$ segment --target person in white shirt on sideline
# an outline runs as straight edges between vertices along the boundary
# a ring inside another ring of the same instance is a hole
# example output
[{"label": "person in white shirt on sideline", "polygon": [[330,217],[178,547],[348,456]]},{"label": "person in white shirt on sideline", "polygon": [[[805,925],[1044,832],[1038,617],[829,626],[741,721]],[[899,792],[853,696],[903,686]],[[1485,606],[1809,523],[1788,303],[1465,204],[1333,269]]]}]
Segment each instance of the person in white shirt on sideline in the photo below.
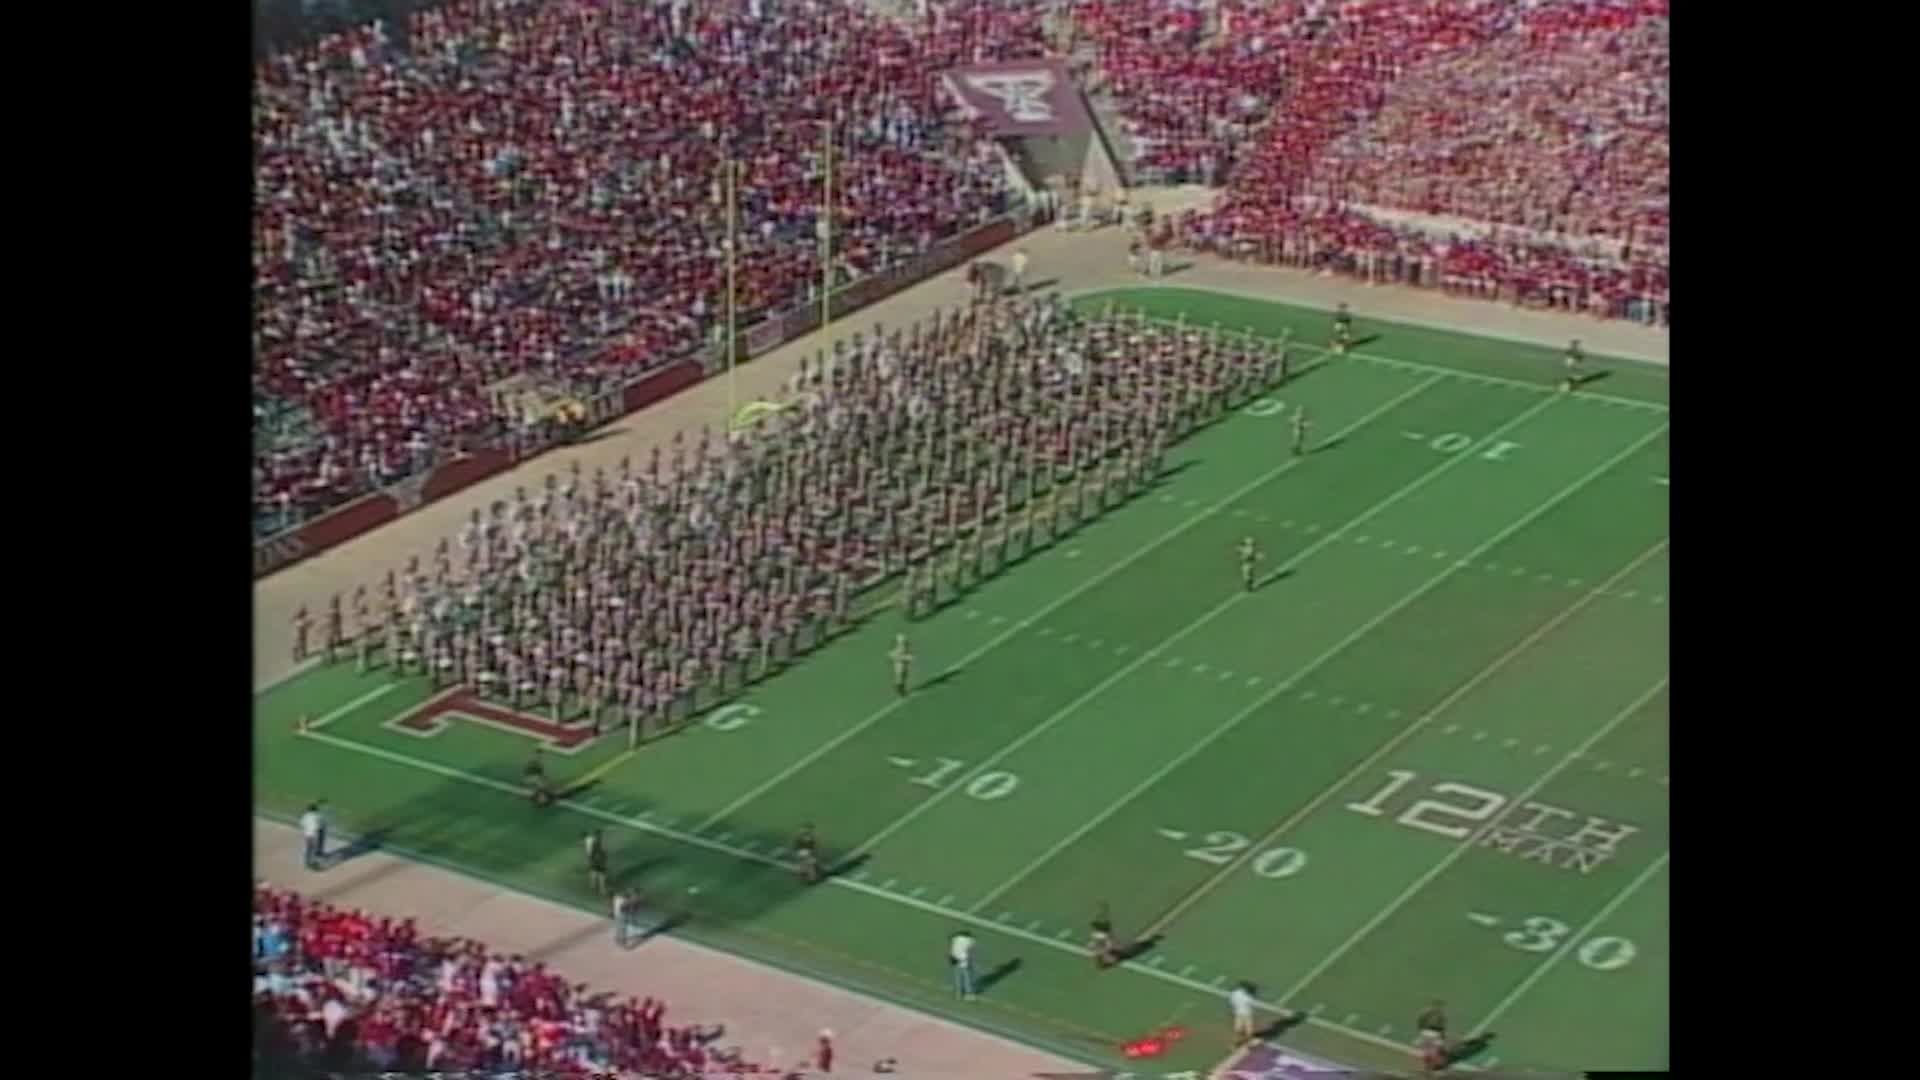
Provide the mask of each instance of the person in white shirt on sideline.
[{"label": "person in white shirt on sideline", "polygon": [[1025,275],[1029,260],[1027,254],[1023,248],[1015,251],[1010,260],[1012,275],[1011,290],[1014,295],[1022,295],[1025,290]]},{"label": "person in white shirt on sideline", "polygon": [[304,844],[304,863],[309,872],[321,870],[326,846],[326,823],[318,802],[310,804],[300,818],[299,824]]},{"label": "person in white shirt on sideline", "polygon": [[973,1000],[977,997],[973,956],[976,940],[964,929],[954,933],[950,941],[948,957],[956,993],[964,1000]]},{"label": "person in white shirt on sideline", "polygon": [[615,891],[612,898],[612,914],[614,926],[614,941],[617,947],[625,948],[627,940],[627,928],[630,915],[629,906],[630,902],[628,890],[621,889]]}]

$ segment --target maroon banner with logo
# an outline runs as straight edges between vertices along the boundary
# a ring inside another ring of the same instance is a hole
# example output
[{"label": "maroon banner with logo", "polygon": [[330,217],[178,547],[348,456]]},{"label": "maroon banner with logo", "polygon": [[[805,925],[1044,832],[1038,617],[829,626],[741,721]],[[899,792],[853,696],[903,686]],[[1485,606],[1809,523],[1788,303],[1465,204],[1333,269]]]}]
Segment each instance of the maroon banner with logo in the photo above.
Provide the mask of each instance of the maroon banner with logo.
[{"label": "maroon banner with logo", "polygon": [[358,536],[399,516],[398,502],[387,493],[375,493],[345,504],[299,527],[256,544],[254,558],[254,576],[261,577]]},{"label": "maroon banner with logo", "polygon": [[943,74],[943,82],[967,115],[985,121],[991,134],[1000,137],[1057,136],[1081,134],[1091,129],[1092,122],[1078,88],[1063,61],[1038,59],[958,68]]}]

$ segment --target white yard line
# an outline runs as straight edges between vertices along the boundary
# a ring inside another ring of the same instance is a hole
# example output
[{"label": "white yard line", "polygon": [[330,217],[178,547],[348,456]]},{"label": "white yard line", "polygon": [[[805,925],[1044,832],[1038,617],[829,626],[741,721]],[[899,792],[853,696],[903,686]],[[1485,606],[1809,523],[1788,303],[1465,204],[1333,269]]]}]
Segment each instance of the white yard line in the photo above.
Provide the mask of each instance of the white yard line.
[{"label": "white yard line", "polygon": [[[1092,956],[1083,946],[901,894],[843,876],[828,877],[827,884],[922,911],[949,920],[1083,958]],[[780,859],[633,817],[627,817],[570,799],[560,799],[555,805],[579,814],[735,858],[793,872],[797,867]],[[313,741],[486,788],[524,799],[529,791],[519,786],[395,751],[317,731],[307,737]],[[1124,969],[1224,1001],[1228,993],[1203,981],[1128,961]],[[1313,1016],[1307,1023],[1383,1048],[1404,1052],[1408,1045]],[[1274,1014],[1285,1014],[1279,1006],[1262,1001],[1261,1005]]]},{"label": "white yard line", "polygon": [[[1029,627],[1215,514],[1279,476],[1304,459],[1292,457],[1189,518],[1146,545],[1023,619],[1014,620],[1006,629],[950,666],[956,669],[972,664]],[[728,817],[891,714],[911,697],[896,698],[720,809],[698,827],[701,832]],[[1337,433],[1333,438],[1344,438],[1441,381],[1437,375],[1424,380],[1382,404]]]},{"label": "white yard line", "polygon": [[1516,810],[1539,794],[1549,782],[1574,763],[1649,701],[1667,688],[1670,678],[1664,675],[1653,686],[1615,714],[1538,778],[1510,800],[1507,811],[1471,833],[1318,963],[1282,995],[1283,1002],[1293,1000],[1371,933],[1477,845],[1490,831],[1498,827]]},{"label": "white yard line", "polygon": [[[1622,462],[1667,431],[1669,425],[1664,422],[1564,488],[1537,507],[1447,566],[1443,571],[1362,626],[1309,665],[1303,674],[1329,659],[1457,572],[1461,565],[1483,555]],[[1332,786],[1285,821],[1262,840],[1246,849],[1248,853],[1261,849],[1277,835],[1315,811],[1336,792],[1420,730],[1433,713],[1416,718],[1408,727],[1380,747]],[[1223,881],[1248,854],[1244,853],[1226,865],[1142,931],[1142,938],[1161,932],[1181,914]],[[1282,684],[1230,719],[1187,752],[1189,757],[1244,719],[1271,698],[1291,687],[1299,676]]]},{"label": "white yard line", "polygon": [[[895,820],[853,850],[853,856],[866,853],[979,776],[992,769],[1010,755],[1051,729],[1055,724],[1114,687],[1169,648],[1245,599],[1249,594],[1243,590],[1231,593],[1225,600],[1159,642],[990,756]],[[1464,452],[1447,458],[1291,557],[1277,569],[1279,573],[1298,566],[1319,550],[1336,542],[1345,532],[1373,518],[1472,457]],[[1473,445],[1481,446],[1528,421],[1558,401],[1550,397],[1532,405],[1493,430]],[[1203,675],[1207,666],[1201,663],[1194,670]]]},{"label": "white yard line", "polygon": [[[1315,659],[1202,739],[1165,763],[1137,785],[990,892],[969,910],[975,911],[993,901],[1146,792],[1228,730],[1345,649],[1365,633],[1404,606],[1412,598],[1406,598]],[[1505,665],[1551,629],[1598,597],[1611,582],[1623,578],[1665,547],[1664,540],[1619,571],[1608,582],[1588,592],[1528,636],[1422,716],[1390,744],[1395,746],[1413,730],[1427,723],[1465,696],[1466,692]],[[1345,776],[1334,787],[1323,793],[1259,844],[1251,845],[1249,850],[1261,850],[1278,834],[1337,792],[1348,780]],[[1459,568],[1451,565],[1412,594],[1416,598]],[[1187,905],[1181,905],[1157,921],[1156,926],[1169,922]],[[1238,858],[1223,867],[1217,877],[1224,878],[1238,866]],[[1508,534],[1501,533],[1484,545],[1490,547]],[[1521,521],[1521,527],[1538,515],[1538,511]],[[1361,768],[1376,759],[1371,755]],[[1568,493],[1562,492],[1554,501],[1561,499]]]},{"label": "white yard line", "polygon": [[1560,961],[1588,938],[1590,934],[1628,899],[1667,865],[1670,858],[1670,852],[1665,852],[1624,887],[1585,924],[1489,1011],[1474,1029],[1474,1035],[1487,1030],[1509,1008],[1523,996]]},{"label": "white yard line", "polygon": [[327,725],[386,695],[399,687],[400,683],[386,683],[370,690],[346,704],[335,709],[314,720],[307,725],[307,731],[311,732]]}]

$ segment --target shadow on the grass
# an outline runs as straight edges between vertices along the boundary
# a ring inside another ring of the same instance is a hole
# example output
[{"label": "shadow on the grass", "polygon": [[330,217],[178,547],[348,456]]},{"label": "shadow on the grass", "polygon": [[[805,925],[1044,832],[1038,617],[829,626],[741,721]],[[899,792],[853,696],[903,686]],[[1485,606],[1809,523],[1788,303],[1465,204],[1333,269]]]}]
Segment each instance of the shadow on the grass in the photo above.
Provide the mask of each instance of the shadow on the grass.
[{"label": "shadow on the grass", "polygon": [[[702,846],[646,828],[689,816],[601,783],[586,800],[568,798],[547,807],[535,807],[530,798],[462,779],[426,777],[416,793],[354,822],[352,806],[339,806],[345,831],[356,834],[351,844],[329,858],[329,868],[341,864],[349,852],[377,851],[438,865],[595,913],[607,911],[607,901],[591,887],[581,841],[589,830],[601,830],[607,851],[610,883],[639,891],[647,908],[676,926],[692,922],[722,926],[758,920],[810,889],[790,857],[793,833],[733,823],[705,834],[713,846]],[[352,892],[405,866],[397,861],[364,871],[316,875],[314,895],[326,901]],[[474,775],[517,787],[524,758],[498,759],[472,769]],[[839,874],[859,864],[836,862],[837,854],[824,845],[820,857]]]},{"label": "shadow on the grass", "polygon": [[1483,1054],[1490,1048],[1497,1036],[1494,1032],[1489,1031],[1472,1037],[1451,1048],[1446,1055],[1445,1064],[1450,1067],[1454,1065],[1470,1061],[1474,1058]]},{"label": "shadow on the grass", "polygon": [[1017,956],[1004,961],[981,976],[977,981],[975,989],[981,993],[985,993],[1000,982],[1017,972],[1023,965],[1023,959]]}]

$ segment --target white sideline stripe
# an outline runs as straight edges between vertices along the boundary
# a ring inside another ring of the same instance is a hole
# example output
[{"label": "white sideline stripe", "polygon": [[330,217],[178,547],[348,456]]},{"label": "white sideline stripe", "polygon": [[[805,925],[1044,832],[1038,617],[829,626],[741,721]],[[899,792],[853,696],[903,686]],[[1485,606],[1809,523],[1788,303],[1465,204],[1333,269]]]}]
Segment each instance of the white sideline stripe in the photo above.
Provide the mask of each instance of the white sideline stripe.
[{"label": "white sideline stripe", "polygon": [[370,690],[344,705],[332,710],[308,724],[308,732],[324,727],[397,689],[400,683],[387,683]]},{"label": "white sideline stripe", "polygon": [[[1084,958],[1092,955],[1083,947],[885,890],[840,875],[827,878],[825,884],[866,895]],[[793,872],[798,867],[780,859],[715,842],[700,836],[615,813],[570,798],[558,800],[554,805],[603,821],[670,839],[687,845]],[[313,741],[480,786],[522,799],[529,793],[516,785],[394,751],[317,731],[307,736]],[[1124,969],[1223,1000],[1227,993],[1204,983],[1130,961],[1121,965]],[[1409,1046],[1315,1017],[1306,1022],[1389,1050],[1406,1051]],[[1266,1010],[1279,1014],[1286,1012],[1275,1004],[1259,1002]]]},{"label": "white sideline stripe", "polygon": [[[1213,876],[1171,908],[1143,932],[1143,936],[1161,931],[1205,895],[1246,859],[1313,812],[1328,799],[1423,728],[1440,709],[1451,705],[1453,699],[1464,692],[1458,689],[1437,707],[1415,717],[1407,727],[1369,754],[1349,772],[1249,848],[1220,868]],[[1670,425],[1665,421],[1557,492],[1535,508],[1471,550],[1467,558],[1476,558],[1526,527],[1665,433]],[[1457,570],[1450,565],[1314,661],[1308,670],[1331,658],[1385,620],[1452,576]],[[1258,700],[1188,751],[1193,753],[1234,726],[1262,704]],[[1473,678],[1476,682],[1494,668],[1487,668]],[[1502,665],[1517,649],[1495,662]]]},{"label": "white sideline stripe", "polygon": [[[955,669],[969,665],[1060,608],[1221,510],[1261,487],[1305,459],[1291,458],[1237,489],[1203,511],[1188,518],[1153,541],[1025,618],[1014,620],[1009,627],[952,665]],[[797,760],[761,784],[753,788],[711,816],[699,828],[700,832],[734,813],[872,726],[905,703],[909,697],[899,697]],[[1359,429],[1441,381],[1437,375],[1420,382],[1372,410],[1334,436],[1339,439]]]},{"label": "white sideline stripe", "polygon": [[[1482,338],[1500,343],[1553,349],[1556,344],[1534,336],[1516,335],[1478,328],[1465,330],[1461,325],[1409,317],[1395,317],[1380,319],[1383,324],[1407,326],[1438,331],[1458,336]],[[1272,293],[1205,284],[1176,284],[1169,287],[1173,290],[1217,294],[1259,301],[1269,305],[1332,313],[1313,301],[1276,300]],[[1636,366],[1648,369],[1646,373],[1663,378],[1670,378],[1671,360],[1643,355],[1608,354],[1608,358],[1627,360]],[[1140,291],[1143,286],[1133,284],[1095,286],[1067,292],[1067,300],[1097,299],[1103,294]]]},{"label": "white sideline stripe", "polygon": [[1670,677],[1662,676],[1652,687],[1617,712],[1569,753],[1565,755],[1512,799],[1506,812],[1473,831],[1450,851],[1312,968],[1281,997],[1291,1001],[1379,926],[1409,902],[1437,877],[1473,849],[1489,830],[1497,827],[1518,808],[1539,794],[1549,782],[1596,745],[1621,723],[1667,687]]},{"label": "white sideline stripe", "polygon": [[1586,939],[1599,924],[1609,917],[1642,886],[1668,864],[1670,852],[1664,852],[1621,890],[1574,934],[1570,937],[1494,1007],[1473,1029],[1473,1034],[1478,1034],[1486,1029],[1527,992],[1561,960]]},{"label": "white sideline stripe", "polygon": [[[1438,373],[1442,376],[1541,393],[1564,394],[1558,386],[1475,372],[1360,352],[1348,352],[1346,357],[1413,371]],[[1670,412],[1670,405],[1588,391],[1578,391],[1576,395],[1594,401],[1659,412]],[[1323,357],[1337,357],[1330,349],[1298,341],[1289,341],[1294,348]],[[1194,330],[1198,328],[1191,324],[1181,324],[1178,320],[1148,315],[1146,322]],[[1257,340],[1278,341],[1283,339],[1268,335],[1253,335]],[[1224,331],[1228,335],[1244,338],[1246,334]]]},{"label": "white sideline stripe", "polygon": [[[1120,683],[1167,648],[1205,626],[1251,594],[1236,590],[1208,611],[1164,639],[975,766],[949,786],[934,793],[853,850],[854,855],[865,853],[1028,743],[1051,729],[1055,724]],[[1338,541],[1345,532],[1368,521],[1472,457],[1463,453],[1444,459],[1286,560],[1275,571],[1280,574],[1300,565],[1318,551]],[[1526,408],[1475,443],[1481,446],[1499,435],[1520,426],[1556,403],[1559,398],[1547,398]],[[1195,665],[1195,673],[1205,673],[1207,664]],[[1004,890],[997,890],[986,898],[990,899]]]}]

